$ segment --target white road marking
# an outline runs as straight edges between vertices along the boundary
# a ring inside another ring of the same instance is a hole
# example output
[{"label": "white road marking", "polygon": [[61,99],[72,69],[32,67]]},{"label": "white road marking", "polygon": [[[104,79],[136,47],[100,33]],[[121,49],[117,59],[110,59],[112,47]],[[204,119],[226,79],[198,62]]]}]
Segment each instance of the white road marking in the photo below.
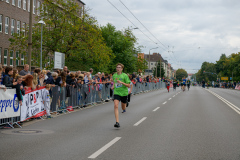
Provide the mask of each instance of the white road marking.
[{"label": "white road marking", "polygon": [[175,97],[175,95],[172,96]]},{"label": "white road marking", "polygon": [[167,102],[166,101],[162,104],[166,104]]},{"label": "white road marking", "polygon": [[208,91],[214,95],[219,99],[221,100],[231,108],[239,114],[240,114],[240,108],[239,108],[225,99],[214,92],[209,90],[206,91]]},{"label": "white road marking", "polygon": [[167,99],[170,100],[171,100],[171,98]]},{"label": "white road marking", "polygon": [[121,139],[121,137],[117,137],[115,138],[107,144],[97,151],[87,158],[94,159],[97,157],[106,150],[119,140]]},{"label": "white road marking", "polygon": [[137,126],[145,120],[147,119],[147,117],[143,117],[141,120],[134,124],[134,126]]},{"label": "white road marking", "polygon": [[154,112],[156,111],[161,108],[159,107],[157,107],[157,108],[152,111]]}]

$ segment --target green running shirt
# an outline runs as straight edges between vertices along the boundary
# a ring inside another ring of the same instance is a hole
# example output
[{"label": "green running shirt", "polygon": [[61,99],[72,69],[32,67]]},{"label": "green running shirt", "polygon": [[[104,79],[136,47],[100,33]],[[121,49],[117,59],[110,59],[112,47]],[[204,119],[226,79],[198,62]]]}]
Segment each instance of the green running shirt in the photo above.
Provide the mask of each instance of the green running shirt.
[{"label": "green running shirt", "polygon": [[114,95],[125,96],[129,95],[128,94],[128,88],[122,84],[121,84],[116,81],[121,80],[119,81],[123,82],[127,84],[130,84],[131,82],[127,74],[123,73],[120,75],[119,76],[116,72],[113,76],[113,80],[115,84],[114,89]]}]

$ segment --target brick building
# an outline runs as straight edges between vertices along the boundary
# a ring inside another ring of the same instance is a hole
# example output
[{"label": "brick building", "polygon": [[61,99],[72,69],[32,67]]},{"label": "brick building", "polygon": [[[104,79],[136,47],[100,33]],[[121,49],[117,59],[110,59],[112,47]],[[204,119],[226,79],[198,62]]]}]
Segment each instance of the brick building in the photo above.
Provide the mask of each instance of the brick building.
[{"label": "brick building", "polygon": [[[4,65],[5,66],[14,66],[12,67],[20,66],[24,65],[24,59],[26,58],[17,51],[8,50],[10,45],[9,39],[13,34],[14,33],[20,33],[20,31],[24,31],[29,21],[30,4],[30,0],[0,0],[0,63]],[[34,17],[39,15],[40,14],[40,10],[39,9],[43,1],[44,0],[33,0],[33,23],[37,23]],[[84,3],[80,0],[76,0],[76,1],[80,6],[80,7],[84,8],[85,3]]]}]

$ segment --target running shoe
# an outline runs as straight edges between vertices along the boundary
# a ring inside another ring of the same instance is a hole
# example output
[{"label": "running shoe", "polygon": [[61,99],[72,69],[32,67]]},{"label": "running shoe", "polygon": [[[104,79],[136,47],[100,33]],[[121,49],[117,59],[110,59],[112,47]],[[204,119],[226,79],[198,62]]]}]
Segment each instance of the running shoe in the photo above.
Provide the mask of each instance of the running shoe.
[{"label": "running shoe", "polygon": [[120,125],[117,121],[115,125],[114,123],[114,127],[119,128],[120,126]]},{"label": "running shoe", "polygon": [[125,113],[126,111],[127,110],[123,110],[122,113]]}]

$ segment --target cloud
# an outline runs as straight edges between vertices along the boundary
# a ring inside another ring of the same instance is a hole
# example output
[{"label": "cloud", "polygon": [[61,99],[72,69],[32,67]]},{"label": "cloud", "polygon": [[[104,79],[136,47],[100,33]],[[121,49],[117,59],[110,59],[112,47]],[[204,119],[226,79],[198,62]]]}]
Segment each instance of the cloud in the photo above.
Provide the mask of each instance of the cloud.
[{"label": "cloud", "polygon": [[[214,62],[218,60],[222,53],[229,55],[232,53],[240,52],[240,23],[239,19],[240,11],[240,0],[200,0],[160,0],[162,1],[150,0],[146,1],[140,0],[133,0],[129,1],[125,0],[121,0],[147,28],[154,36],[154,37],[142,26],[120,2],[119,0],[109,0],[132,22],[130,22],[123,16],[106,0],[104,1],[89,0],[85,2],[87,7],[92,8],[90,14],[97,18],[99,25],[105,25],[109,23],[113,24],[119,31],[130,26],[136,25],[141,30],[133,30],[134,35],[138,38],[138,44],[146,47],[141,50],[145,53],[149,53],[149,49],[158,46],[160,48],[156,50],[152,50],[152,52],[158,52],[169,59],[168,61],[173,64],[174,69],[180,68],[193,69],[201,68],[202,62],[206,61],[210,62]],[[150,37],[155,43],[154,43],[141,33],[141,31]],[[175,53],[167,52],[169,51],[173,51]]]}]

